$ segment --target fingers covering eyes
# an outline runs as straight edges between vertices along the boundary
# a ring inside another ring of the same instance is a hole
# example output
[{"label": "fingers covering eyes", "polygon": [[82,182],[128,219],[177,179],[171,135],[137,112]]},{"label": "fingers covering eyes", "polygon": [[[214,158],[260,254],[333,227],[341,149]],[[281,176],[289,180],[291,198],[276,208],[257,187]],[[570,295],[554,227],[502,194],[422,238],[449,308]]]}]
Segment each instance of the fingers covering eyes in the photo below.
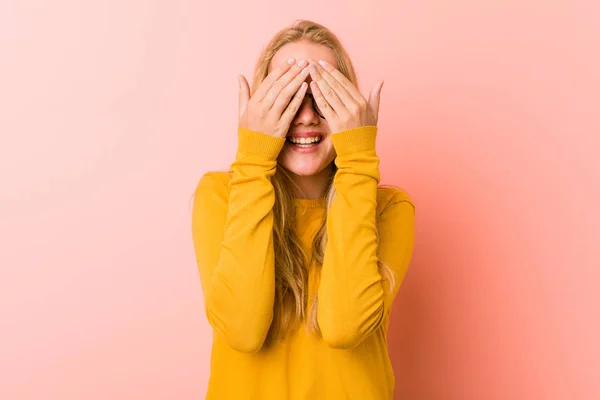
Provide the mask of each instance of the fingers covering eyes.
[{"label": "fingers covering eyes", "polygon": [[290,124],[292,120],[296,114],[301,105],[305,95],[308,85],[306,82],[302,82],[299,89],[295,94],[285,110],[282,115],[282,119],[286,124]]}]

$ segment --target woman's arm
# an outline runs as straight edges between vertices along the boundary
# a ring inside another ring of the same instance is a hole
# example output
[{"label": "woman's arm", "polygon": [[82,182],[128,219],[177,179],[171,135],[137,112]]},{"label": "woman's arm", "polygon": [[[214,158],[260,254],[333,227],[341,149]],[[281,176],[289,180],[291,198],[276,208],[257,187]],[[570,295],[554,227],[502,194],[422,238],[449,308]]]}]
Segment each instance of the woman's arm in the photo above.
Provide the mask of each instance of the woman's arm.
[{"label": "woman's arm", "polygon": [[208,173],[203,176],[198,185],[194,203],[192,227],[195,252],[203,289],[207,319],[215,330],[222,335],[230,346],[238,351],[254,352],[260,349],[268,332],[272,319],[275,286],[274,273],[273,220],[274,190],[270,180],[276,169],[276,159],[286,139],[240,128],[238,132],[239,143],[235,161],[230,165],[233,175],[228,185],[220,184],[213,174]]},{"label": "woman's arm", "polygon": [[[334,185],[337,193],[327,217],[327,228],[328,240],[325,252],[319,291],[318,320],[323,338],[332,348],[350,348],[356,346],[380,326],[384,317],[389,313],[392,302],[410,262],[414,240],[414,207],[409,198],[398,195],[388,203],[381,215],[377,227],[377,189],[380,177],[379,170],[379,160],[375,151],[376,126],[366,126],[333,134],[332,138],[337,154],[336,163],[338,170],[334,179]],[[377,263],[380,258],[394,273],[396,282],[391,294],[386,296]],[[379,230],[379,247],[376,241]]]}]

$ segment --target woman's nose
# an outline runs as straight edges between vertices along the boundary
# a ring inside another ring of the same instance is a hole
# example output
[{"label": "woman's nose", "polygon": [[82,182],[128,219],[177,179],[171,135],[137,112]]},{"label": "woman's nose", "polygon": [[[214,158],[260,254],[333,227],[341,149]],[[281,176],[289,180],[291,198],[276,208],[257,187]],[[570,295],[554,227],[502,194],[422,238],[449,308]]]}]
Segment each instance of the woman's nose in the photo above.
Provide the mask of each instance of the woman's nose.
[{"label": "woman's nose", "polygon": [[318,119],[318,115],[312,105],[310,100],[304,100],[300,106],[295,117],[295,123],[314,123],[315,119]]}]

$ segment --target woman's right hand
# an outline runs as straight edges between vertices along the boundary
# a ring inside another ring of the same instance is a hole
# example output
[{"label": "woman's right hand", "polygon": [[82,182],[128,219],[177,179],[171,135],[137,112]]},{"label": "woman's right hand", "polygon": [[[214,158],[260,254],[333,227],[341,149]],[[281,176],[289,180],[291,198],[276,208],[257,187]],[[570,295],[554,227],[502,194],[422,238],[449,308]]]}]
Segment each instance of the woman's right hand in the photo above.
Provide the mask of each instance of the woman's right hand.
[{"label": "woman's right hand", "polygon": [[267,134],[281,138],[285,138],[291,123],[302,102],[308,86],[305,81],[309,74],[306,61],[295,62],[292,57],[285,66],[274,69],[263,81],[252,97],[250,97],[250,89],[247,81],[243,75],[238,76],[240,89],[239,94],[239,127]]}]

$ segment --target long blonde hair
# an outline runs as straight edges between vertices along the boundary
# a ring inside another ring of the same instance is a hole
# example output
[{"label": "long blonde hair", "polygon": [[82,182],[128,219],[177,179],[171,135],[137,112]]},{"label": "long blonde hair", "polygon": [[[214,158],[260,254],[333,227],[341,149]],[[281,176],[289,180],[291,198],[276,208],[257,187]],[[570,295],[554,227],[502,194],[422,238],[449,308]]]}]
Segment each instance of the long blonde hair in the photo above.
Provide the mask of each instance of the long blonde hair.
[{"label": "long blonde hair", "polygon": [[[268,338],[278,338],[295,328],[297,324],[304,321],[309,332],[320,335],[320,330],[317,320],[318,298],[316,293],[313,299],[308,299],[308,273],[313,261],[318,268],[322,267],[327,241],[327,214],[336,195],[333,179],[337,170],[334,162],[329,182],[323,195],[326,199],[326,213],[312,241],[310,259],[304,254],[295,230],[295,207],[292,189],[293,182],[288,173],[282,168],[277,168],[272,180],[275,195],[274,214],[274,222],[275,296],[273,319]],[[270,63],[277,51],[287,44],[302,41],[307,41],[327,47],[335,54],[339,70],[357,87],[358,81],[351,60],[338,38],[328,29],[322,25],[308,20],[300,20],[278,32],[263,50],[256,64],[251,90],[251,95],[255,92],[262,81],[267,77]],[[392,270],[379,260],[379,271],[384,281],[388,283],[387,291],[392,291],[394,286],[394,276]]]}]

